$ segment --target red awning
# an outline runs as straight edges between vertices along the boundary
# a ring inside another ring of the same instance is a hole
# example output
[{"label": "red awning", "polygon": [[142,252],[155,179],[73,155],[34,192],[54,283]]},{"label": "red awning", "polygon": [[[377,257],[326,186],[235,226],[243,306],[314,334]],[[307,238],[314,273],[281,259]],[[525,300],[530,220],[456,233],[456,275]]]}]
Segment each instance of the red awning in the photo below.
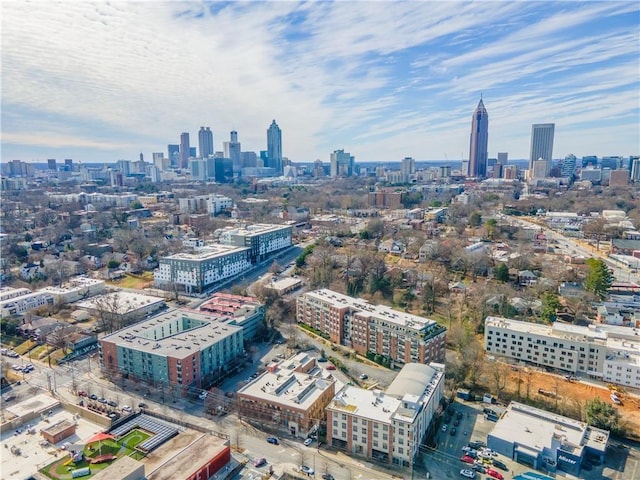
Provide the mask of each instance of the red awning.
[{"label": "red awning", "polygon": [[107,433],[102,432],[95,435],[85,443],[89,444],[101,441],[108,439],[112,439],[116,438],[112,435]]}]

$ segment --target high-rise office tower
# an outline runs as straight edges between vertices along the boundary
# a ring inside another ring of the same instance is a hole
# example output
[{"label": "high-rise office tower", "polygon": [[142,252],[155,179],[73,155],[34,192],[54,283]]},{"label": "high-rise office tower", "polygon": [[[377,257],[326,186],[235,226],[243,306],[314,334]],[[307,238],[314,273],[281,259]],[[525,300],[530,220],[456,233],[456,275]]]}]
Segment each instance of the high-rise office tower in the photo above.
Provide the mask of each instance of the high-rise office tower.
[{"label": "high-rise office tower", "polygon": [[416,169],[415,168],[415,160],[411,157],[406,157],[402,160],[401,167],[401,173],[404,183],[408,183],[411,179],[411,175],[415,174]]},{"label": "high-rise office tower", "polygon": [[577,159],[575,155],[569,154],[563,160],[561,169],[561,173],[563,177],[570,177],[574,174],[576,166]]},{"label": "high-rise office tower", "polygon": [[541,158],[547,161],[547,166],[548,170],[546,173],[548,177],[552,164],[552,158],[554,137],[555,123],[548,123],[546,124],[532,124],[530,156],[529,169],[532,170],[534,166],[534,162]]},{"label": "high-rise office tower", "polygon": [[175,168],[179,166],[180,160],[180,145],[174,144],[169,144],[168,147],[168,157],[170,162],[170,166]]},{"label": "high-rise office tower", "polygon": [[268,164],[267,166],[275,169],[278,175],[282,175],[283,171],[282,158],[282,137],[281,130],[276,123],[274,119],[267,131],[267,156]]},{"label": "high-rise office tower", "polygon": [[53,171],[57,170],[56,161],[56,159],[49,159],[47,160],[48,170],[53,170]]},{"label": "high-rise office tower", "polygon": [[190,147],[189,150],[189,157],[197,158],[197,147]]},{"label": "high-rise office tower", "polygon": [[331,177],[351,177],[354,173],[354,167],[355,157],[341,149],[330,154],[330,173]]},{"label": "high-rise office tower", "polygon": [[183,132],[180,136],[180,159],[179,168],[188,168],[189,166],[188,160],[190,156],[190,151],[189,132]]},{"label": "high-rise office tower", "polygon": [[201,158],[206,158],[210,155],[214,155],[213,134],[209,127],[205,127],[201,126],[198,134],[199,144],[199,153]]},{"label": "high-rise office tower", "polygon": [[468,167],[468,176],[473,177],[478,177],[482,178],[486,176],[487,161],[488,153],[488,114],[481,98],[477,107],[473,114],[472,121],[472,125],[470,139],[470,151]]},{"label": "high-rise office tower", "polygon": [[242,167],[241,154],[241,145],[238,141],[238,135],[236,130],[230,132],[230,142],[224,142],[224,154],[225,158],[231,159],[233,167],[233,171],[234,175],[239,174]]}]

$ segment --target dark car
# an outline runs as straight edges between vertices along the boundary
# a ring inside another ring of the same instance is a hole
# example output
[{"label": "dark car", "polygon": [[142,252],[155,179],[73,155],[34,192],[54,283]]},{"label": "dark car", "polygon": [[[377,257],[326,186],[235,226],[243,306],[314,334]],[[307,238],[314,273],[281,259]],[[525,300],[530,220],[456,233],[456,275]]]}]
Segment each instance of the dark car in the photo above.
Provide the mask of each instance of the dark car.
[{"label": "dark car", "polygon": [[117,402],[113,401],[114,400],[110,400],[106,403],[110,406],[113,407],[117,407]]},{"label": "dark car", "polygon": [[275,437],[267,437],[267,442],[274,445],[278,445],[279,443],[278,439]]},{"label": "dark car", "polygon": [[460,422],[459,420],[455,420],[454,422],[454,426],[459,426]]},{"label": "dark car", "polygon": [[140,402],[142,403],[139,403],[138,407],[141,408],[148,408],[148,405],[146,403]]},{"label": "dark car", "polygon": [[260,458],[256,460],[254,464],[254,467],[258,468],[262,466],[267,464],[267,462],[265,458]]},{"label": "dark car", "polygon": [[332,474],[326,473],[322,475],[322,479],[325,480],[335,480],[335,478]]},{"label": "dark car", "polygon": [[508,467],[502,461],[495,459],[493,459],[493,466],[505,471],[508,471]]},{"label": "dark car", "polygon": [[457,429],[455,427],[450,430],[450,435],[453,436],[457,433]]},{"label": "dark car", "polygon": [[458,419],[458,420],[462,418],[463,415],[462,412],[457,412],[456,418]]},{"label": "dark car", "polygon": [[96,400],[98,399],[97,395],[93,394],[90,394],[89,397],[91,400]]},{"label": "dark car", "polygon": [[478,449],[486,446],[486,443],[482,441],[473,441],[469,442],[468,446],[474,449]]},{"label": "dark car", "polygon": [[317,361],[320,363],[324,363],[328,361],[327,358],[321,357],[320,359],[319,357]]},{"label": "dark car", "polygon": [[98,397],[98,402],[103,403],[101,404],[106,404],[107,402],[107,400],[103,397],[99,398]]}]

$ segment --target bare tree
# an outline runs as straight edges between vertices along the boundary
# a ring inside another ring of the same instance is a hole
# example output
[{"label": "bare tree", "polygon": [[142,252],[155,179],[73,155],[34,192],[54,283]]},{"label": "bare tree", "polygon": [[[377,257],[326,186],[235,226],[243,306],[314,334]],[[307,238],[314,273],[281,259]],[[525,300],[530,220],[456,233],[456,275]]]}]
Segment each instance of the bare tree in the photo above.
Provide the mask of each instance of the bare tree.
[{"label": "bare tree", "polygon": [[491,381],[497,398],[501,398],[502,393],[506,387],[507,382],[509,375],[510,367],[506,364],[502,362],[496,360],[491,363],[488,368]]}]

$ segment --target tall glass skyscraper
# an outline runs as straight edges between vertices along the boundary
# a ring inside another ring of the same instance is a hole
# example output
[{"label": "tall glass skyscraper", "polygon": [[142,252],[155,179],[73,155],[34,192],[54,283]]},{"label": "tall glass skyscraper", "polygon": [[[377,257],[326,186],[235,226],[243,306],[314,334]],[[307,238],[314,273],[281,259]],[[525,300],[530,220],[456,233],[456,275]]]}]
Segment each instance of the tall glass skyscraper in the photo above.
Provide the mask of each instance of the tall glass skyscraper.
[{"label": "tall glass skyscraper", "polygon": [[183,132],[180,136],[180,163],[179,168],[188,168],[189,164],[189,158],[191,153],[190,149],[189,132]]},{"label": "tall glass skyscraper", "polygon": [[552,163],[552,158],[555,124],[553,123],[547,123],[545,124],[533,124],[532,127],[531,140],[530,157],[529,170],[533,169],[534,162],[541,158],[544,160],[548,161],[548,169],[550,170]]},{"label": "tall glass skyscraper", "polygon": [[267,131],[267,155],[268,167],[274,168],[279,175],[283,175],[282,154],[282,137],[281,130],[276,123],[274,119]]},{"label": "tall glass skyscraper", "polygon": [[477,107],[473,114],[472,121],[472,125],[470,139],[470,150],[468,166],[468,176],[484,178],[486,175],[488,151],[488,114],[481,98]]},{"label": "tall glass skyscraper", "polygon": [[203,127],[201,126],[198,134],[199,144],[199,151],[200,157],[206,159],[210,155],[214,155],[213,134],[209,127]]}]

